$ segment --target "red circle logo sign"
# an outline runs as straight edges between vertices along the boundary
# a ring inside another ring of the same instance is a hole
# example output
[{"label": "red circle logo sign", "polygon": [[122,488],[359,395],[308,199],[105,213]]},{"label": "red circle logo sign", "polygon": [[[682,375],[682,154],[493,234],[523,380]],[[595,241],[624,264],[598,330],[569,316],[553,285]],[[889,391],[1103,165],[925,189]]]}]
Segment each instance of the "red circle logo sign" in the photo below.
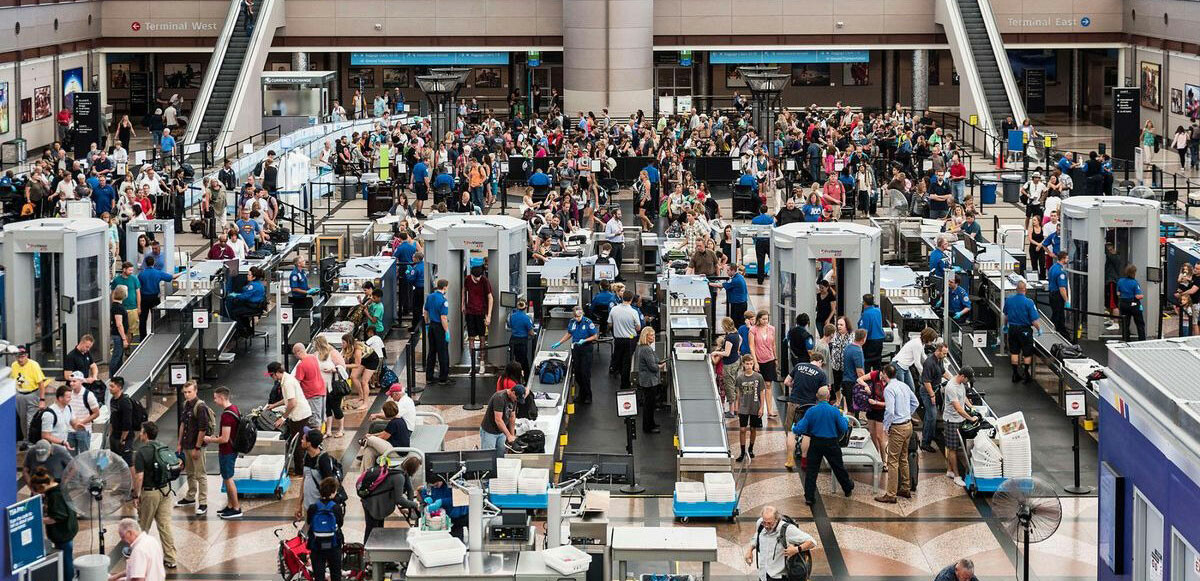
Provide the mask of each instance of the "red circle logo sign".
[{"label": "red circle logo sign", "polygon": [[1076,402],[1072,402],[1071,406],[1073,410],[1075,410],[1079,409],[1079,402],[1075,401]]},{"label": "red circle logo sign", "polygon": [[131,29],[136,32],[140,30],[142,26],[140,22],[136,21],[135,21],[131,23]]},{"label": "red circle logo sign", "polygon": [[630,402],[626,401],[627,402],[623,402],[623,408],[626,409],[630,409],[631,407],[631,406]]}]

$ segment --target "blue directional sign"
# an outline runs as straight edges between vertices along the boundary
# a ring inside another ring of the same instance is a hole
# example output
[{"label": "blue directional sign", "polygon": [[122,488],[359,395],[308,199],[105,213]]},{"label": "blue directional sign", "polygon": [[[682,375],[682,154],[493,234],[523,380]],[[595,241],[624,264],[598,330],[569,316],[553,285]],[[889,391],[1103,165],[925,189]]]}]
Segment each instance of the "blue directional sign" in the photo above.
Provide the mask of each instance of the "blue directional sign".
[{"label": "blue directional sign", "polygon": [[8,573],[15,575],[44,558],[46,553],[44,530],[42,500],[41,496],[33,496],[25,500],[7,507],[5,511],[5,519],[9,551]]}]

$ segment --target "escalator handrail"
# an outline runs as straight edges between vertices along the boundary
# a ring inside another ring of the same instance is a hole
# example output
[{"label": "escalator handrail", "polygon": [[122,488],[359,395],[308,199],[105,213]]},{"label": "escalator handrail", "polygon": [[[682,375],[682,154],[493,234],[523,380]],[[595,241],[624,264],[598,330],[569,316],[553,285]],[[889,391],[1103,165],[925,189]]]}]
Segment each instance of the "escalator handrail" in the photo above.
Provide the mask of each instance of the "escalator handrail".
[{"label": "escalator handrail", "polygon": [[222,65],[228,49],[240,11],[240,0],[230,0],[230,6],[207,69],[204,74],[199,93],[193,103],[191,119],[182,143],[192,143],[197,139],[202,122]]},{"label": "escalator handrail", "polygon": [[[233,91],[230,96],[229,107],[222,122],[220,129],[214,139],[214,147],[223,147],[226,137],[231,131],[231,126],[239,116],[241,108],[245,105],[243,96],[247,90],[249,83],[244,82],[254,65],[254,55],[263,43],[270,43],[275,33],[275,27],[266,20],[271,15],[277,0],[262,0],[255,17],[255,21],[250,39],[246,47],[245,52],[237,78],[239,82],[234,83]],[[258,90],[258,83],[255,81],[253,89]]]},{"label": "escalator handrail", "polygon": [[977,0],[992,49],[1003,83],[1007,100],[1014,119],[1018,123],[1022,123],[1026,118],[1026,113],[1011,66],[1008,66],[1008,59],[998,27],[994,17],[990,0]]},{"label": "escalator handrail", "polygon": [[994,130],[997,126],[987,105],[986,95],[983,91],[983,82],[971,48],[969,35],[966,29],[966,25],[957,0],[942,0],[947,8],[949,17],[946,24],[954,28],[957,34],[947,36],[952,39],[955,35],[961,40],[959,48],[966,69],[958,72],[971,78],[971,82],[967,83],[975,103],[982,105],[982,109],[976,111],[981,125],[985,131]]}]

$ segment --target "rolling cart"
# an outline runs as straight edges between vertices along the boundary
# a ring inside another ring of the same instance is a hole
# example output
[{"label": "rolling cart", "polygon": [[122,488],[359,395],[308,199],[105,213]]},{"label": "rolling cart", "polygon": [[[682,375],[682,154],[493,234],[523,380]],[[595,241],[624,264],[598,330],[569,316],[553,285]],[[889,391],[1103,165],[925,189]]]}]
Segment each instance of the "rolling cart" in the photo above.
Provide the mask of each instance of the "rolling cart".
[{"label": "rolling cart", "polygon": [[[970,496],[974,497],[981,492],[990,494],[997,491],[1006,478],[1002,476],[996,477],[979,477],[975,472],[973,462],[973,441],[964,437],[960,429],[957,434],[966,464],[966,472],[963,478],[965,488]],[[977,405],[974,409],[980,413],[984,425],[979,431],[994,430],[996,417],[989,407]]]},{"label": "rolling cart", "polygon": [[[235,478],[234,482],[240,495],[262,495],[273,496],[276,500],[281,499],[291,487],[291,479],[288,474],[292,453],[299,444],[298,434],[290,439],[277,472],[272,468],[270,478]],[[277,455],[256,456],[248,467],[252,472],[254,464],[268,458],[277,458]],[[227,490],[223,482],[221,488],[222,494]],[[241,458],[238,460],[246,460],[249,458]]]}]

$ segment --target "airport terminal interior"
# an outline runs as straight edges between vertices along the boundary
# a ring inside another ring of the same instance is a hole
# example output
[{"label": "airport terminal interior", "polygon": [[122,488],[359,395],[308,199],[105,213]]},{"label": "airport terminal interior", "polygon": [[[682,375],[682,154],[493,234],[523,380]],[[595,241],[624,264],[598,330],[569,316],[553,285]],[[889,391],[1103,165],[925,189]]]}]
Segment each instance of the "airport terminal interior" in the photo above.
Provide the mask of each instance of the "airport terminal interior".
[{"label": "airport terminal interior", "polygon": [[1184,0],[1096,0],[1046,4],[1009,0],[0,0],[0,181],[0,408],[1,500],[0,581],[457,580],[520,581],[879,580],[1200,581],[1200,175],[1200,3]]}]

